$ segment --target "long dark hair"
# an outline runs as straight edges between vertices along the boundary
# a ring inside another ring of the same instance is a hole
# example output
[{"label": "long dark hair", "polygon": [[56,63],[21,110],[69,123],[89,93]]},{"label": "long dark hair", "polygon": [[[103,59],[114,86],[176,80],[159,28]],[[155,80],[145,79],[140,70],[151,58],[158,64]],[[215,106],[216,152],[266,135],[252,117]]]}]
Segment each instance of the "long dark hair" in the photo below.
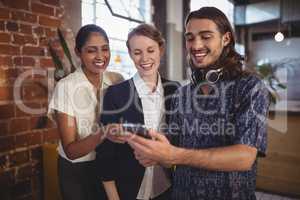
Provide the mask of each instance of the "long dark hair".
[{"label": "long dark hair", "polygon": [[84,45],[88,39],[91,33],[96,32],[103,36],[105,40],[109,43],[109,40],[107,35],[105,31],[100,27],[94,24],[88,24],[82,27],[81,27],[76,36],[75,41],[75,49],[79,52],[81,52],[81,50]]},{"label": "long dark hair", "polygon": [[218,66],[222,66],[224,73],[225,74],[227,78],[232,79],[237,77],[246,73],[248,74],[248,72],[243,71],[242,67],[244,58],[240,54],[236,52],[235,47],[235,36],[233,30],[229,21],[225,15],[222,11],[214,7],[203,7],[199,9],[190,13],[187,17],[185,21],[185,26],[187,26],[188,22],[192,19],[208,19],[213,21],[217,26],[219,32],[223,35],[228,32],[229,32],[230,36],[231,36],[229,44],[226,46],[224,48],[221,55],[216,64]]}]

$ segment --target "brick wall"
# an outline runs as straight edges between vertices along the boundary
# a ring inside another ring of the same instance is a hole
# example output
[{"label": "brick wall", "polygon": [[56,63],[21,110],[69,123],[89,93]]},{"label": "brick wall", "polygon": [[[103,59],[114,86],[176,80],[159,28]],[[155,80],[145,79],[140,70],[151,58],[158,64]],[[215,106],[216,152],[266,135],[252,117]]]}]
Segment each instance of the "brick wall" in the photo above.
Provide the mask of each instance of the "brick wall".
[{"label": "brick wall", "polygon": [[[47,42],[49,38],[56,36],[56,28],[61,25],[63,9],[60,5],[60,0],[0,0],[0,199],[42,199],[42,156],[41,145],[48,142],[56,142],[58,134],[54,124],[48,121],[46,128],[42,126],[45,118],[43,118],[46,114],[48,94],[47,90],[39,84],[45,79],[45,75],[38,75],[33,73],[35,69],[42,68],[46,70],[53,68],[53,64],[47,48]],[[22,109],[23,103],[27,108],[36,109],[43,109],[45,110],[35,114]],[[26,74],[26,78],[19,79]],[[20,96],[15,98],[14,93]],[[18,80],[22,80],[18,85]]]}]

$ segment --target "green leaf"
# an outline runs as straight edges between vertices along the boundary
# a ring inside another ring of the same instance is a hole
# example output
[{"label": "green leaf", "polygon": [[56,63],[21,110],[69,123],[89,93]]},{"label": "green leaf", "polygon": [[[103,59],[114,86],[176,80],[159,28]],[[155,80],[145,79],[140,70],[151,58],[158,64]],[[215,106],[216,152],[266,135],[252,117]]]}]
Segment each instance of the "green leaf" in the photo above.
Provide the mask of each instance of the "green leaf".
[{"label": "green leaf", "polygon": [[287,86],[281,83],[277,83],[279,84],[277,86],[283,89],[286,89],[287,87]]},{"label": "green leaf", "polygon": [[76,68],[75,67],[73,63],[72,57],[69,49],[65,39],[64,38],[62,33],[60,29],[58,28],[57,30],[60,42],[65,54],[67,57],[71,66],[71,72],[74,72]]},{"label": "green leaf", "polygon": [[263,77],[264,78],[272,74],[272,69],[271,65],[267,64],[262,64],[264,65],[259,65],[256,67],[258,71]]}]

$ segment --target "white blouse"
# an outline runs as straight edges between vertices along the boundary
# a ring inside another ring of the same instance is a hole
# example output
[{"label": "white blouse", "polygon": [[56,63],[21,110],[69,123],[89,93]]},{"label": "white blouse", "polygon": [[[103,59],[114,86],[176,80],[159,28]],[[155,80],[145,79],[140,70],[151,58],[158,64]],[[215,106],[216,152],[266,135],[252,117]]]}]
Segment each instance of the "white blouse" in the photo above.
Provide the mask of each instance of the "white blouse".
[{"label": "white blouse", "polygon": [[[57,83],[51,99],[49,105],[48,114],[53,114],[54,110],[64,113],[70,116],[75,117],[77,129],[77,133],[80,139],[84,138],[95,132],[98,123],[96,120],[96,115],[100,115],[100,112],[102,107],[101,103],[105,90],[108,86],[122,81],[123,79],[121,75],[113,72],[104,72],[100,96],[100,106],[99,113],[95,113],[97,102],[98,102],[96,97],[95,88],[90,82],[85,75],[82,69],[78,68],[76,71],[70,74],[66,77],[62,79]],[[63,149],[61,141],[59,141],[58,151],[59,155],[73,163],[80,162],[89,161],[94,160],[96,155],[95,150],[82,157],[72,160],[68,159]]]},{"label": "white blouse", "polygon": [[[165,122],[164,117],[165,110],[164,99],[164,91],[161,80],[161,78],[158,74],[158,81],[156,89],[153,93],[150,89],[146,84],[144,80],[143,80],[137,72],[133,78],[134,84],[137,90],[138,95],[141,100],[143,111],[145,126],[149,129],[153,129],[160,132],[160,125]],[[161,166],[158,165],[154,166],[146,167],[144,176],[136,199],[147,200],[152,199],[158,196],[167,190],[171,185],[170,181],[166,174]]]}]

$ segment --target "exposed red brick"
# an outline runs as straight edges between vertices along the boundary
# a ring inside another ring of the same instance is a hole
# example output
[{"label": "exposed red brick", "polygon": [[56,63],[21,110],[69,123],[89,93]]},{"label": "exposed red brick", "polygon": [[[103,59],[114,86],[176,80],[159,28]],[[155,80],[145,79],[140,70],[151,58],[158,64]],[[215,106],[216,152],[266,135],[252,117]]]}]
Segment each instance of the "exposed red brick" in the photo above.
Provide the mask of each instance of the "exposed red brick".
[{"label": "exposed red brick", "polygon": [[39,0],[43,3],[48,4],[56,6],[60,6],[59,5],[60,0]]},{"label": "exposed red brick", "polygon": [[57,19],[50,18],[45,16],[39,16],[39,24],[41,25],[53,27],[59,27],[61,23],[61,21]]},{"label": "exposed red brick", "polygon": [[8,19],[9,19],[9,11],[7,9],[1,8],[0,9],[0,19],[5,19],[3,20]]},{"label": "exposed red brick", "polygon": [[15,113],[15,108],[14,104],[8,104],[4,105],[0,105],[0,119],[8,119],[14,117]]},{"label": "exposed red brick", "polygon": [[64,14],[64,9],[62,8],[56,8],[55,15],[56,17],[61,18]]},{"label": "exposed red brick", "polygon": [[3,121],[1,122],[0,123],[0,136],[3,136],[8,135],[8,122],[4,121]]},{"label": "exposed red brick", "polygon": [[8,160],[7,161],[7,156],[5,155],[1,155],[0,158],[0,171],[2,167],[3,169],[6,165]]},{"label": "exposed red brick", "polygon": [[31,6],[32,11],[38,13],[48,15],[54,15],[54,8],[52,7],[47,6],[42,4],[36,3],[32,3]]},{"label": "exposed red brick", "polygon": [[[49,118],[48,116],[47,124],[47,128],[57,128],[57,125],[55,121],[50,119]],[[47,105],[48,107],[48,103],[47,101]]]},{"label": "exposed red brick", "polygon": [[5,25],[4,21],[0,21],[0,30],[3,31],[5,30]]},{"label": "exposed red brick", "polygon": [[14,68],[8,68],[7,70],[6,68],[6,72],[8,76],[8,77],[17,78],[18,76],[18,70]]},{"label": "exposed red brick", "polygon": [[25,43],[25,41],[23,40],[25,40],[23,35],[19,35],[15,34],[13,36],[13,43],[15,44],[24,45]]},{"label": "exposed red brick", "polygon": [[14,65],[20,66],[21,64],[22,66],[23,58],[24,57],[15,57],[13,60]]},{"label": "exposed red brick", "polygon": [[41,101],[41,104],[42,108],[46,108],[47,109],[49,104],[48,99],[47,101],[43,101],[45,102]]},{"label": "exposed red brick", "polygon": [[0,137],[0,152],[3,152],[8,151],[14,148],[15,141],[15,137],[13,136],[6,136],[4,137]]},{"label": "exposed red brick", "polygon": [[12,87],[8,86],[0,86],[0,101],[12,101],[13,97],[13,91]]},{"label": "exposed red brick", "polygon": [[22,65],[25,66],[35,66],[35,59],[31,57],[23,57],[22,60]]},{"label": "exposed red brick", "polygon": [[[29,194],[24,195],[26,196],[22,195],[16,199],[19,200],[36,200],[40,198],[39,196],[41,195],[37,196],[39,195],[35,193],[34,194],[35,191],[32,186],[32,192],[34,193]],[[32,180],[32,177],[31,178]]]},{"label": "exposed red brick", "polygon": [[18,168],[17,173],[17,178],[18,180],[22,180],[28,178],[30,178],[32,175],[32,167],[30,163],[29,165],[27,165],[23,167]]},{"label": "exposed red brick", "polygon": [[[30,150],[31,158],[31,160],[36,160],[41,161],[42,159],[42,147],[40,146],[37,147]],[[42,132],[39,133],[42,134]]]},{"label": "exposed red brick", "polygon": [[40,37],[39,40],[39,46],[47,47],[48,49],[48,39],[45,37]]},{"label": "exposed red brick", "polygon": [[9,82],[9,78],[10,78],[7,73],[7,69],[6,69],[2,67],[0,67],[0,80],[3,86],[4,85],[9,85],[7,83]]},{"label": "exposed red brick", "polygon": [[31,23],[36,23],[37,21],[37,15],[23,12],[17,11],[12,11],[12,19],[14,20],[18,20]]},{"label": "exposed red brick", "polygon": [[0,66],[12,66],[13,65],[12,58],[11,56],[0,56]]},{"label": "exposed red brick", "polygon": [[23,45],[32,44],[36,45],[37,43],[37,39],[31,36],[22,35],[18,34],[14,34],[13,37],[13,42],[14,44]]},{"label": "exposed red brick", "polygon": [[[24,105],[16,104],[16,117],[32,116],[32,113],[28,112],[29,110],[29,109],[32,110],[36,110],[41,108],[41,107],[40,103],[34,102],[24,102],[23,101]],[[28,109],[28,111],[26,110]]]},{"label": "exposed red brick", "polygon": [[[3,172],[1,172],[0,180],[0,184],[1,186],[5,186],[7,187],[12,185],[15,181],[14,174],[15,176],[15,171],[16,170],[12,169],[11,170]],[[5,188],[1,188],[1,192],[5,190],[2,190]]]},{"label": "exposed red brick", "polygon": [[21,66],[35,66],[35,59],[32,57],[15,57],[13,61],[14,63],[14,65]]},{"label": "exposed red brick", "polygon": [[12,8],[21,9],[28,10],[29,8],[29,0],[2,0],[2,3],[6,6]]},{"label": "exposed red brick", "polygon": [[55,128],[53,129],[49,129],[44,132],[43,137],[43,142],[50,142],[57,141],[59,138],[59,134],[57,129]]},{"label": "exposed red brick", "polygon": [[[29,119],[25,118],[15,118],[17,119],[13,119],[10,121],[10,125],[9,130],[11,134],[27,131],[30,129],[30,124]],[[21,137],[20,139],[22,139]]]},{"label": "exposed red brick", "polygon": [[31,180],[23,180],[25,181],[17,182],[12,188],[12,192],[11,190],[12,195],[12,199],[21,199],[19,198],[26,195],[30,195],[32,192],[31,184]]},{"label": "exposed red brick", "polygon": [[[27,80],[23,81],[27,83],[29,80],[30,82],[33,81],[34,75],[34,73],[36,69],[31,67],[21,67],[17,68],[18,70],[18,76],[22,75],[26,77],[26,79]],[[26,83],[23,83],[23,84],[24,85]]]},{"label": "exposed red brick", "polygon": [[11,81],[15,78],[17,77],[18,71],[17,69],[13,68],[5,68],[7,69],[0,67],[0,79],[3,86],[6,86],[11,85],[12,82]]},{"label": "exposed red brick", "polygon": [[11,39],[10,34],[6,33],[0,33],[0,42],[2,42],[9,43]]},{"label": "exposed red brick", "polygon": [[42,142],[42,133],[40,132],[31,132],[33,133],[29,134],[28,144],[30,145],[34,145],[41,144]]},{"label": "exposed red brick", "polygon": [[46,98],[48,97],[47,90],[46,90],[39,85],[37,84],[29,84],[31,85],[27,85],[23,87],[23,97],[21,97],[25,100],[36,100],[42,98]]},{"label": "exposed red brick", "polygon": [[6,28],[8,31],[17,32],[19,28],[19,25],[15,22],[8,21],[6,24]]},{"label": "exposed red brick", "polygon": [[42,142],[42,132],[36,131],[35,131],[31,133],[26,133],[21,135],[17,135],[16,138],[16,148],[20,147],[24,147],[34,145],[41,144]]},{"label": "exposed red brick", "polygon": [[28,146],[29,135],[27,132],[26,134],[18,135],[16,136],[15,147],[16,148],[24,147]]},{"label": "exposed red brick", "polygon": [[18,165],[23,164],[29,161],[29,152],[26,150],[24,151],[17,152],[9,156],[10,166],[14,166]]},{"label": "exposed red brick", "polygon": [[13,55],[19,55],[20,53],[20,48],[15,46],[3,44],[4,45],[0,45],[0,54]]},{"label": "exposed red brick", "polygon": [[51,38],[52,37],[56,37],[57,33],[57,30],[56,29],[52,29],[46,28],[45,30],[46,36]]},{"label": "exposed red brick", "polygon": [[41,173],[43,169],[42,167],[42,163],[41,162],[37,162],[33,164],[32,169],[33,175],[36,175],[41,174]]},{"label": "exposed red brick", "polygon": [[54,67],[54,64],[52,59],[50,58],[41,58],[40,61],[40,66],[44,68],[44,67],[48,68],[49,67]]},{"label": "exposed red brick", "polygon": [[20,32],[26,34],[32,34],[32,26],[30,25],[20,24]]},{"label": "exposed red brick", "polygon": [[45,55],[44,48],[39,47],[35,47],[25,46],[27,47],[23,47],[22,54],[25,55],[41,56],[44,56]]},{"label": "exposed red brick", "polygon": [[41,124],[41,120],[43,116],[33,116],[35,117],[31,117],[31,121],[30,126],[32,130],[35,129],[37,129],[39,125],[40,122]]},{"label": "exposed red brick", "polygon": [[44,28],[39,26],[34,28],[34,33],[38,35],[39,36],[43,36],[45,33]]}]

